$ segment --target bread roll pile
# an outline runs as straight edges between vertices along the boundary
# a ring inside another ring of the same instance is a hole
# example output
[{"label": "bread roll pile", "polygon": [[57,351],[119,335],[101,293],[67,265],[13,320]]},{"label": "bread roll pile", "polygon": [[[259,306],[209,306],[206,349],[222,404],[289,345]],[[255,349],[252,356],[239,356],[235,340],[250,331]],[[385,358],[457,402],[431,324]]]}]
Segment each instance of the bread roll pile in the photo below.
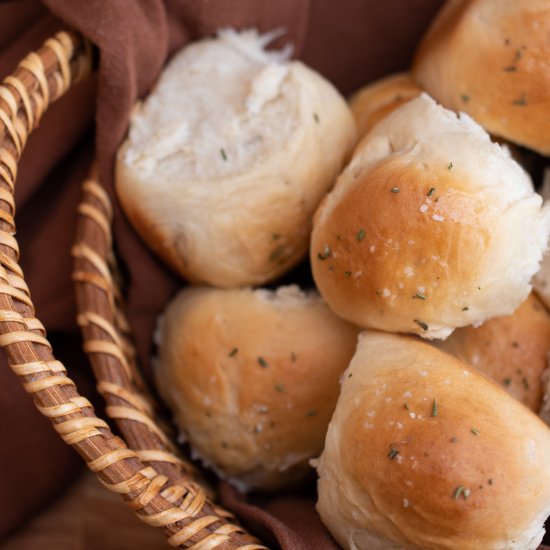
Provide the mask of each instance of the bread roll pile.
[{"label": "bread roll pile", "polygon": [[314,210],[336,179],[356,142],[356,125],[346,101],[327,80],[298,61],[288,61],[288,48],[281,51],[265,49],[278,33],[261,35],[254,31],[222,30],[217,36],[194,43],[177,54],[168,65],[152,93],[134,112],[128,136],[117,156],[116,189],[125,213],[143,238],[170,266],[192,283],[215,285],[183,289],[167,307],[157,331],[158,352],[156,377],[161,395],[173,411],[182,438],[190,442],[193,455],[242,490],[274,490],[296,485],[314,474],[308,462],[322,451],[326,430],[339,396],[339,379],[353,355],[359,329],[331,313],[316,291],[303,292],[295,285],[270,290],[249,288],[280,277],[307,255]]},{"label": "bread roll pile", "polygon": [[[548,214],[525,172],[480,128],[548,155],[550,151],[550,70],[550,6],[547,2],[449,1],[422,43],[412,70],[413,81],[458,115],[443,109],[426,96],[411,99],[377,124],[360,143],[351,161],[316,214],[312,238],[311,261],[316,283],[327,303],[343,317],[366,328],[415,333],[424,338],[450,338],[437,345],[460,358],[463,362],[409,337],[365,331],[344,378],[343,388],[318,466],[319,514],[344,549],[536,549],[544,536],[544,522],[550,512],[549,428],[528,409],[549,417],[545,384],[550,343],[549,316],[538,299],[528,295],[548,240]],[[545,289],[547,274],[538,275],[536,288]]]},{"label": "bread roll pile", "polygon": [[[550,235],[550,209],[536,192],[530,176],[491,135],[549,154],[550,6],[541,0],[523,3],[506,0],[450,0],[421,45],[410,72],[391,76],[356,93],[348,106],[335,89],[318,74],[281,52],[265,49],[273,35],[225,30],[178,53],[134,118],[117,160],[117,191],[128,217],[152,248],[190,283],[214,285],[184,288],[167,307],[159,323],[156,374],[159,389],[194,455],[242,490],[272,491],[298,487],[318,467],[319,516],[342,547],[357,550],[398,549],[422,550],[535,549],[541,541],[550,507],[550,429],[537,415],[550,419],[547,365],[550,348],[550,315],[532,289],[544,300],[548,275],[538,274]],[[316,290],[276,282],[308,253]],[[274,281],[273,288],[250,288]]]}]

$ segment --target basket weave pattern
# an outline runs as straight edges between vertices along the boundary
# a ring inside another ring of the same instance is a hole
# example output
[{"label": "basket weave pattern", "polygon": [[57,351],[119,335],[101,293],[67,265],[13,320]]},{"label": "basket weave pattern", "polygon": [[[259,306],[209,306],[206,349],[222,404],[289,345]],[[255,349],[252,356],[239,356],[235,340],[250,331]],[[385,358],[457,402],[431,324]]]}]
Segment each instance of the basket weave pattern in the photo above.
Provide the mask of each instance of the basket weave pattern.
[{"label": "basket weave pattern", "polygon": [[108,489],[120,494],[141,519],[151,525],[164,528],[170,544],[184,548],[257,550],[264,548],[240,527],[227,520],[230,515],[215,507],[195,479],[194,469],[181,458],[154,414],[153,406],[136,368],[126,322],[119,308],[120,297],[112,272],[113,264],[110,231],[111,206],[107,194],[99,185],[91,180],[85,183],[85,197],[80,209],[79,243],[74,248],[79,299],[97,306],[85,309],[78,319],[83,329],[86,351],[91,355],[100,390],[107,399],[109,416],[115,419],[131,448],[121,439],[113,435],[105,421],[96,417],[90,402],[79,394],[61,362],[55,360],[43,326],[35,316],[33,304],[18,261],[19,252],[15,234],[15,205],[13,195],[19,160],[29,134],[36,126],[49,105],[90,72],[92,61],[91,45],[76,33],[63,32],[46,41],[40,50],[27,56],[12,75],[6,78],[0,88],[0,345],[6,352],[10,366],[34,401],[40,412],[50,419],[56,432],[82,456],[88,466]]}]

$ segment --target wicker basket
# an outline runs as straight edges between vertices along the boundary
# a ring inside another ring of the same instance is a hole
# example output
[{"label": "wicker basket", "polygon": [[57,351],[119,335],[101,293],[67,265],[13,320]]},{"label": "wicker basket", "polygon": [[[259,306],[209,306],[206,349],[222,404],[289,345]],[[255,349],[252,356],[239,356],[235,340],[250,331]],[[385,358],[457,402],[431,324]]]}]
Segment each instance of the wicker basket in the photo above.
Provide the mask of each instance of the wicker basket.
[{"label": "wicker basket", "polygon": [[180,548],[253,550],[265,548],[232,521],[231,515],[215,506],[202,486],[194,468],[179,456],[166,428],[156,416],[154,406],[135,366],[133,352],[117,289],[110,230],[111,207],[106,192],[91,179],[84,184],[84,200],[80,207],[78,243],[74,248],[79,307],[82,312],[78,319],[85,335],[85,350],[90,356],[100,389],[107,401],[107,415],[115,420],[127,443],[112,433],[107,423],[96,416],[90,402],[79,394],[61,362],[55,360],[43,326],[35,316],[30,294],[18,262],[19,252],[15,234],[15,205],[13,196],[18,162],[29,134],[36,126],[49,104],[63,95],[72,85],[89,74],[92,63],[92,46],[76,32],[62,32],[47,41],[40,50],[27,56],[12,75],[6,78],[0,88],[0,344],[5,351],[10,365],[42,414],[49,418],[58,434],[79,453],[104,486],[120,495],[144,522],[164,529],[170,544]]},{"label": "wicker basket", "polygon": [[197,471],[178,451],[169,428],[156,413],[155,405],[137,369],[127,321],[124,315],[113,248],[111,227],[112,209],[109,197],[98,181],[95,170],[83,185],[83,197],[80,205],[77,238],[73,251],[75,262],[74,278],[79,312],[78,321],[84,336],[84,349],[90,358],[100,391],[107,402],[106,414],[116,423],[125,440],[114,435],[105,421],[97,417],[89,401],[79,394],[63,365],[54,358],[42,324],[34,316],[34,308],[18,260],[19,254],[14,221],[15,206],[13,195],[18,163],[28,135],[36,126],[49,104],[63,95],[72,85],[89,74],[92,63],[92,47],[76,32],[62,32],[47,41],[38,52],[29,54],[0,88],[0,345],[6,352],[10,365],[42,414],[50,419],[54,428],[66,443],[74,447],[105,487],[119,494],[145,523],[164,529],[170,545],[200,550],[221,549],[257,550],[266,548],[236,523],[231,515],[214,504]]}]

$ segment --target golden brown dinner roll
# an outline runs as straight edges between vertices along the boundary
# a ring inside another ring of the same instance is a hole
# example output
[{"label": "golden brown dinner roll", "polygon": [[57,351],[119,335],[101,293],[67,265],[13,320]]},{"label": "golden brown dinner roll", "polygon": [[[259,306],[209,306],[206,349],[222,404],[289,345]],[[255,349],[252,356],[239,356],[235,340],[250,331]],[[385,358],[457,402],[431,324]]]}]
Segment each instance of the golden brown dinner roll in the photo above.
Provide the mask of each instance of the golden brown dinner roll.
[{"label": "golden brown dinner roll", "polygon": [[538,413],[541,407],[543,392],[543,374],[548,366],[548,356],[550,352],[550,315],[535,295],[531,294],[528,298],[512,315],[491,319],[478,328],[466,327],[454,331],[452,335],[438,345],[439,348],[451,353],[490,377],[507,390],[512,396],[521,401],[533,411]]},{"label": "golden brown dinner roll", "polygon": [[[393,74],[370,84],[361,89],[351,97],[349,104],[357,125],[359,139],[367,134],[376,124],[390,113],[408,101],[420,95],[422,90],[413,80],[409,72]],[[532,162],[528,152],[516,145],[502,138],[491,136],[492,140],[510,149],[511,156],[529,172],[529,166]]]},{"label": "golden brown dinner roll", "polygon": [[488,131],[535,150],[546,155],[550,154],[550,34],[550,3],[546,0],[449,0],[433,22],[417,53],[412,72],[417,83],[447,108],[468,113]]},{"label": "golden brown dinner roll", "polygon": [[396,335],[368,332],[361,335],[356,353],[346,373],[337,406],[328,430],[325,448],[318,464],[319,482],[318,510],[324,523],[343,548],[358,550],[405,549],[424,550],[528,550],[537,548],[544,534],[544,522],[550,511],[550,430],[539,418],[486,377],[456,359],[417,339]]},{"label": "golden brown dinner roll", "polygon": [[427,338],[445,338],[457,327],[480,323],[489,318],[512,313],[530,293],[532,275],[537,271],[550,231],[550,210],[541,208],[541,197],[534,192],[529,176],[510,157],[508,151],[491,142],[488,135],[466,115],[458,117],[424,94],[400,107],[376,125],[357,147],[351,161],[317,211],[312,236],[311,259],[314,278],[322,296],[335,313],[360,326],[396,332],[411,332]]},{"label": "golden brown dinner roll", "polygon": [[328,81],[300,62],[286,60],[287,52],[264,50],[274,34],[260,36],[256,31],[237,32],[225,29],[219,36],[194,43],[175,56],[166,68],[153,92],[132,117],[128,137],[117,155],[116,190],[127,216],[145,241],[178,272],[189,280],[224,287],[261,284],[282,274],[299,261],[307,252],[312,216],[322,197],[333,184],[356,141],[355,123],[345,100]]},{"label": "golden brown dinner roll", "polygon": [[177,424],[200,458],[242,489],[254,488],[271,490],[296,483],[311,472],[307,461],[322,450],[326,430],[339,393],[339,378],[354,353],[358,330],[332,314],[316,292],[302,292],[294,285],[276,291],[243,289],[227,290],[203,288],[189,288],[180,292],[167,308],[160,332],[158,365],[156,377],[161,394],[174,413]]},{"label": "golden brown dinner roll", "polygon": [[413,82],[410,73],[397,73],[376,81],[364,87],[354,94],[350,101],[350,107],[356,122],[360,138],[367,134],[377,123],[395,109],[421,93],[421,88]]}]

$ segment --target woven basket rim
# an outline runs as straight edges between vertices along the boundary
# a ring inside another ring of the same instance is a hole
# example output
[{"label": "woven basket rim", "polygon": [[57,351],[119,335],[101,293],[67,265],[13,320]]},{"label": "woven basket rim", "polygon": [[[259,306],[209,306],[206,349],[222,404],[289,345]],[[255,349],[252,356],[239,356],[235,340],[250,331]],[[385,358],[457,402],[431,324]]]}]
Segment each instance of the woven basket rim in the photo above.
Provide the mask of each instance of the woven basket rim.
[{"label": "woven basket rim", "polygon": [[[136,361],[136,353],[132,343],[129,325],[125,315],[119,276],[112,243],[112,205],[108,194],[99,182],[97,169],[94,165],[82,186],[82,198],[78,208],[77,234],[73,248],[74,264],[73,278],[77,294],[78,322],[81,328],[85,351],[88,355],[98,384],[98,389],[105,399],[107,416],[114,421],[128,444],[148,467],[167,479],[166,487],[178,493],[186,488],[194,492],[194,501],[191,506],[195,520],[209,518],[198,540],[204,541],[216,535],[220,540],[213,548],[240,548],[249,550],[264,548],[230,520],[235,520],[230,513],[215,505],[209,498],[203,484],[197,483],[200,473],[184,458],[170,439],[170,428],[156,413],[156,406],[141,377]],[[197,540],[188,540],[187,545],[197,544]],[[221,545],[223,537],[229,546]]]},{"label": "woven basket rim", "polygon": [[[36,317],[29,290],[18,262],[19,248],[16,238],[14,190],[18,164],[29,134],[34,130],[51,103],[61,97],[76,83],[91,73],[93,53],[91,43],[75,31],[65,30],[48,39],[40,49],[27,55],[12,74],[4,79],[0,89],[0,346],[6,353],[10,367],[17,376],[41,413],[50,420],[59,436],[77,451],[104,486],[120,495],[144,522],[164,529],[171,545],[181,547],[253,550],[265,548],[239,526],[228,521],[230,515],[210,502],[203,488],[195,481],[193,468],[174,454],[175,449],[156,421],[149,418],[153,409],[146,396],[119,393],[105,382],[103,389],[116,397],[110,411],[113,419],[125,408],[133,410],[134,418],[126,418],[127,425],[143,423],[165,447],[131,449],[121,438],[114,435],[106,421],[97,417],[90,402],[80,394],[62,363],[55,359],[43,325]],[[119,362],[122,369],[118,378],[110,382],[115,386],[127,375],[136,387],[144,387],[134,367],[122,317],[108,326],[85,312],[78,317],[85,334],[91,334],[96,344],[87,339],[87,352],[111,364]],[[110,293],[114,307],[115,289],[100,290],[97,266],[102,266],[100,257],[89,255],[83,243],[75,248],[77,270],[90,275],[76,285]],[[91,201],[88,205],[90,213],[99,204],[104,207],[109,221],[110,209],[99,186],[89,183]],[[161,464],[179,470],[179,476],[163,474]],[[81,213],[81,219],[97,225],[93,218]],[[109,268],[99,273],[109,279]]]}]

